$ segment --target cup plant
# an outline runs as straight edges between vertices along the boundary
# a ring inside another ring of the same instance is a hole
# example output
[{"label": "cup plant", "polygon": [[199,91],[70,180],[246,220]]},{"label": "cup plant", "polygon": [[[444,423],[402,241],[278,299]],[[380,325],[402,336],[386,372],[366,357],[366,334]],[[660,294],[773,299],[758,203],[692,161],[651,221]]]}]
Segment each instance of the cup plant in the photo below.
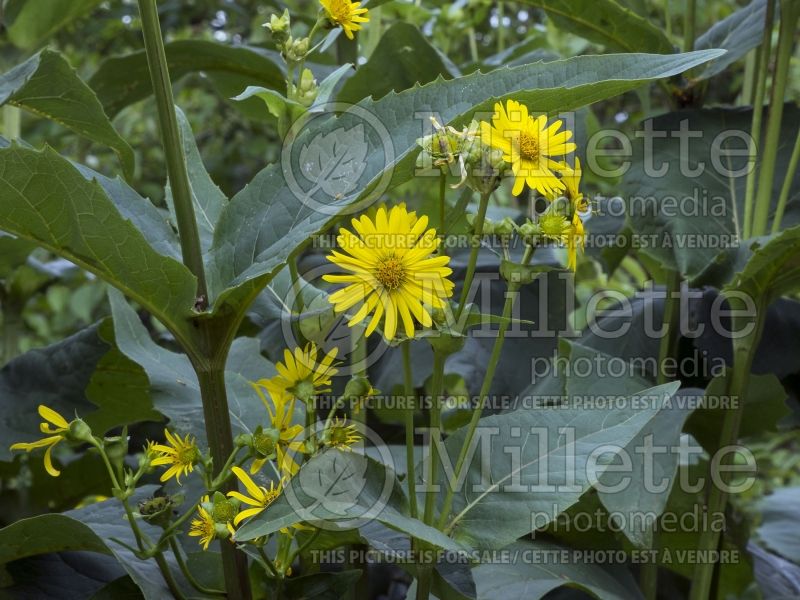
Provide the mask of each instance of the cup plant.
[{"label": "cup plant", "polygon": [[[0,563],[50,552],[83,551],[112,555],[124,569],[110,595],[131,581],[138,598],[363,596],[367,564],[356,558],[336,573],[319,572],[320,554],[336,548],[394,550],[413,584],[412,598],[531,598],[566,584],[602,598],[641,597],[629,570],[611,574],[599,565],[574,563],[547,574],[523,562],[485,561],[485,551],[553,552],[593,541],[529,537],[533,529],[548,531],[568,511],[592,501],[609,513],[642,505],[658,514],[665,511],[680,466],[675,456],[657,460],[670,485],[656,493],[645,489],[644,463],[634,458],[632,490],[614,494],[594,488],[617,481],[616,461],[650,437],[674,445],[691,425],[690,411],[672,409],[681,383],[664,375],[592,381],[557,373],[537,387],[513,390],[515,396],[546,397],[548,384],[567,402],[497,411],[493,399],[515,368],[508,352],[509,334],[531,326],[525,302],[566,304],[569,291],[541,292],[543,283],[572,278],[582,261],[594,206],[585,188],[587,159],[566,114],[656,81],[676,105],[701,94],[713,67],[753,48],[729,47],[712,31],[695,44],[693,7],[687,15],[685,52],[677,52],[664,33],[613,1],[591,3],[647,40],[640,45],[576,25],[578,34],[621,51],[458,74],[399,92],[365,94],[352,103],[354,68],[349,62],[322,69],[336,43],[341,47],[378,26],[380,3],[322,0],[311,15],[286,8],[263,25],[275,48],[276,85],[246,85],[235,101],[262,100],[283,142],[282,155],[229,200],[207,175],[187,118],[174,103],[170,44],[164,45],[156,0],[138,0],[147,94],[153,93],[167,177],[167,214],[132,188],[135,154],[109,121],[111,99],[122,94],[96,76],[89,86],[56,51],[43,49],[1,76],[0,97],[11,111],[30,110],[116,152],[123,177],[110,178],[48,147],[33,148],[8,126],[0,143],[0,228],[15,242],[33,243],[106,281],[112,318],[50,350],[67,361],[79,343],[115,352],[109,380],[126,364],[146,373],[151,407],[127,402],[123,390],[89,404],[82,389],[27,399],[12,422],[3,416],[9,451],[39,454],[50,477],[71,478],[62,448],[100,460],[112,497],[71,510],[18,521],[0,531]],[[756,313],[736,312],[732,363],[719,382],[730,396],[744,396],[770,302],[796,289],[799,230],[785,227],[799,145],[784,172],[775,166],[797,2],[769,2],[756,19],[764,41],[753,76],[756,106],[764,102],[772,20],[780,14],[780,35],[763,151],[748,158],[760,171],[747,177],[741,236],[761,241],[742,247],[714,282],[736,310],[745,294],[756,301]],[[662,248],[644,252],[673,292],[699,279],[718,258]],[[493,332],[480,361],[474,401],[452,410],[452,366],[476,340],[474,329]],[[392,452],[367,425],[374,406],[395,397],[405,446]],[[289,333],[267,361],[246,325],[248,313],[267,303],[267,321]],[[691,598],[723,597],[725,567],[707,561],[688,574]],[[475,291],[489,249],[501,287],[501,307],[476,306]],[[708,437],[707,452],[737,443],[744,411],[714,412],[720,434]],[[647,526],[623,528],[620,543],[627,551],[663,549],[668,543]],[[677,300],[665,300],[659,364],[677,354]],[[514,196],[529,197],[536,208],[525,219],[502,216],[499,197],[506,182]],[[586,4],[530,1],[554,19],[579,24]],[[435,188],[433,203],[402,202],[387,192],[411,181]],[[300,269],[300,259],[329,233],[322,277]],[[371,355],[379,347],[400,385],[384,392]],[[628,235],[665,227],[659,216],[629,212]],[[613,409],[580,404],[596,385],[623,398]],[[658,562],[639,567],[641,594],[656,598]],[[569,360],[605,351],[562,338],[559,352]],[[140,448],[131,443],[137,423],[166,420]],[[707,530],[691,540],[699,551],[720,548],[720,532]],[[708,512],[724,513],[728,498],[718,487],[708,486]],[[139,317],[155,318],[168,341],[158,344]],[[773,214],[772,184],[776,174],[785,177]],[[329,335],[340,317],[348,335],[335,341]],[[459,227],[468,241],[464,254],[453,250]],[[750,110],[756,140],[762,116]],[[732,14],[729,29],[751,14]],[[34,409],[43,420],[36,438]],[[666,227],[675,233],[695,222]]]}]

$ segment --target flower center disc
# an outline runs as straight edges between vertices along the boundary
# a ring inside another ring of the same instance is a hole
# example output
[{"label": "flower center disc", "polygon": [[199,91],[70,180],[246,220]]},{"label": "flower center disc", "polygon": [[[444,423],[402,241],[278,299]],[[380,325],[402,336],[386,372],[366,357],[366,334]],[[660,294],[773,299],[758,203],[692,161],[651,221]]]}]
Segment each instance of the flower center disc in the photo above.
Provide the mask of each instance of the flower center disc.
[{"label": "flower center disc", "polygon": [[198,460],[199,454],[195,447],[185,447],[178,450],[177,457],[179,462],[184,465],[193,464]]},{"label": "flower center disc", "polygon": [[336,22],[340,23],[348,21],[350,17],[350,8],[349,3],[341,0],[335,0],[330,4],[331,11],[331,15]]},{"label": "flower center disc", "polygon": [[519,141],[519,149],[522,157],[531,160],[537,160],[539,155],[539,145],[537,137],[527,132],[522,132]]},{"label": "flower center disc", "polygon": [[405,280],[406,272],[401,260],[393,256],[391,256],[384,259],[378,267],[375,274],[376,278],[381,284],[385,288],[389,290],[394,290],[400,287]]}]

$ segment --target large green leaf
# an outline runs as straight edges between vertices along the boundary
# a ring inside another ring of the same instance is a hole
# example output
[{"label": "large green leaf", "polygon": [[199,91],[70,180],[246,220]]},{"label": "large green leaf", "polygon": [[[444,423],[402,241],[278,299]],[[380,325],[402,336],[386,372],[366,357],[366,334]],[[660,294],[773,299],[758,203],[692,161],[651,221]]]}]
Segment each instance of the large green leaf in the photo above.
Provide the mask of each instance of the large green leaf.
[{"label": "large green leaf", "polygon": [[0,104],[9,103],[50,119],[91,140],[111,147],[117,153],[127,178],[133,175],[135,160],[133,151],[126,141],[116,132],[93,91],[78,76],[60,53],[44,50],[7,72],[0,77]]},{"label": "large green leaf", "polygon": [[394,472],[379,462],[356,452],[346,452],[330,449],[315,457],[301,467],[278,499],[263,512],[257,515],[238,530],[235,538],[245,541],[269,534],[303,521],[315,522],[337,521],[366,518],[374,519],[390,527],[406,533],[418,539],[448,550],[457,551],[462,547],[439,531],[408,515],[408,501]]},{"label": "large green leaf", "polygon": [[766,0],[753,0],[746,6],[741,8],[717,23],[695,41],[694,48],[698,50],[710,48],[721,48],[727,50],[726,54],[704,66],[702,70],[692,77],[699,79],[706,79],[720,73],[728,66],[743,57],[746,53],[760,44],[763,38],[766,8]]},{"label": "large green leaf", "polygon": [[[213,268],[209,269],[211,295],[217,311],[227,304],[237,310],[262,287],[297,249],[330,222],[334,216],[361,200],[373,200],[381,191],[379,183],[397,185],[414,177],[414,159],[419,149],[415,141],[424,131],[420,113],[436,113],[443,122],[459,125],[469,121],[476,112],[491,111],[494,101],[514,98],[530,106],[532,111],[545,112],[569,110],[631,90],[648,81],[677,74],[719,56],[719,51],[706,51],[666,56],[637,54],[577,57],[569,60],[501,69],[486,74],[476,73],[448,81],[438,80],[427,85],[397,94],[391,93],[379,100],[365,99],[338,117],[316,117],[312,126],[301,131],[292,145],[291,164],[271,165],[259,173],[248,186],[236,195],[223,212],[215,234]],[[338,159],[344,161],[346,152],[364,157],[361,161],[355,159],[334,173],[335,181],[318,181],[311,193],[287,182],[287,172],[299,179],[311,153],[323,143],[339,149]]]},{"label": "large green leaf", "polygon": [[416,83],[425,84],[437,79],[440,75],[448,79],[453,77],[452,66],[427,40],[413,24],[398,22],[391,26],[381,37],[380,41],[367,62],[357,70],[355,74],[346,81],[336,98],[338,102],[354,103],[369,96],[379,99],[391,91],[400,91],[413,87]]},{"label": "large green leaf", "polygon": [[516,542],[506,548],[512,560],[480,565],[472,569],[478,600],[495,600],[501,598],[509,600],[537,600],[562,587],[575,588],[601,600],[638,600],[641,596],[629,572],[625,568],[606,569],[596,564],[578,559],[563,560],[562,556],[569,556],[573,550],[564,546],[537,540]]},{"label": "large green leaf", "polygon": [[73,518],[60,514],[47,514],[20,520],[0,530],[0,564],[26,557],[45,553],[74,550],[82,550],[110,554],[105,542],[99,538],[88,526]]},{"label": "large green leaf", "polygon": [[[135,312],[117,290],[109,289],[109,297],[113,315],[116,345],[123,354],[143,368],[149,379],[151,397],[154,408],[169,418],[173,427],[182,434],[191,433],[203,441],[206,435],[205,424],[198,380],[188,356],[168,350],[155,343]],[[259,341],[249,338],[239,338],[234,341],[228,360],[228,366],[225,376],[231,422],[234,431],[251,433],[260,424],[265,425],[268,414],[249,382],[274,375],[275,368],[260,355]]]},{"label": "large green leaf", "polygon": [[541,8],[558,27],[575,34],[595,43],[601,44],[612,50],[619,50],[629,52],[647,52],[668,54],[674,51],[673,45],[662,30],[643,17],[628,9],[621,6],[614,0],[524,0],[523,3]]},{"label": "large green leaf", "polygon": [[7,31],[9,39],[14,45],[27,50],[33,50],[42,44],[57,31],[79,17],[83,16],[103,0],[9,0],[6,4],[5,9],[8,25]]},{"label": "large green leaf", "polygon": [[[747,157],[745,152],[747,145],[740,135],[749,132],[752,116],[751,109],[728,109],[717,108],[669,113],[652,119],[653,132],[672,132],[665,138],[650,138],[651,151],[645,152],[645,138],[638,138],[633,145],[633,162],[623,181],[622,195],[628,200],[628,220],[640,252],[669,268],[678,271],[689,280],[694,280],[712,267],[719,268],[720,264],[736,260],[744,211]],[[800,171],[795,176],[783,220],[785,226],[796,225],[800,220]],[[780,188],[788,166],[793,139],[783,135],[779,145],[776,173],[776,190]],[[800,124],[800,109],[788,103],[784,108],[783,122],[788,131],[795,131]],[[701,132],[682,142],[678,134],[682,127],[689,132]],[[692,176],[684,174],[686,168],[699,169],[703,163],[702,173]],[[666,174],[648,173],[648,166],[657,169],[667,168]],[[712,281],[719,288],[727,281]],[[720,152],[720,147],[732,155]],[[688,151],[682,147],[688,144]]]},{"label": "large green leaf", "polygon": [[[613,410],[595,405],[588,407],[577,401],[568,405],[514,411],[481,419],[480,429],[485,435],[475,441],[477,448],[470,461],[463,487],[458,485],[448,520],[455,539],[467,545],[485,548],[502,548],[535,528],[544,527],[577,501],[591,486],[593,481],[601,481],[610,464],[617,464],[618,455],[653,421],[661,419],[679,385],[672,383],[645,390],[636,395],[618,399]],[[453,465],[465,441],[463,428],[448,438],[444,444]],[[590,461],[593,452],[604,454],[596,456]]]},{"label": "large green leaf", "polygon": [[[611,490],[628,480],[623,492],[598,490],[598,497],[609,513],[623,515],[618,525],[632,543],[641,547],[649,547],[652,540],[652,523],[633,517],[643,515],[652,516],[659,515],[664,511],[678,465],[678,453],[653,451],[648,458],[642,448],[677,448],[682,429],[693,408],[691,403],[670,402],[651,418],[624,447],[631,465],[623,473],[607,472],[600,476],[600,482]],[[636,361],[628,361],[578,344],[563,341],[561,356],[568,360],[570,372],[566,374],[566,398],[577,403],[584,398],[591,402],[606,403],[608,412],[613,412],[616,400],[621,397],[635,394],[639,390],[644,389],[651,384],[634,372]],[[609,373],[623,372],[621,376],[610,376]],[[586,365],[591,365],[591,370],[585,370]]]},{"label": "large green leaf", "polygon": [[752,256],[743,269],[725,290],[743,292],[755,299],[762,299],[767,305],[780,296],[797,290],[800,286],[800,225],[797,225],[772,238],[762,247],[756,247]]},{"label": "large green leaf", "polygon": [[[172,81],[176,82],[189,73],[204,72],[217,83],[225,97],[231,97],[239,93],[249,85],[258,85],[273,89],[285,88],[284,74],[279,66],[280,59],[277,53],[256,47],[238,46],[203,40],[182,40],[165,44],[165,50]],[[152,87],[144,50],[123,56],[106,59],[89,80],[89,85],[96,93],[107,113],[113,117],[125,107],[151,95]]]},{"label": "large green leaf", "polygon": [[[134,204],[121,208],[111,197],[130,189],[118,180],[87,180],[81,171],[49,148],[39,151],[13,146],[0,151],[0,227],[22,238],[28,239],[94,273],[124,292],[156,316],[179,337],[188,337],[191,333],[188,323],[195,301],[196,280],[181,263],[157,251],[134,225],[132,219],[140,226],[150,222],[149,217],[153,205]],[[143,200],[134,193],[117,198],[122,201]],[[163,220],[149,235],[156,235],[164,226]]]}]

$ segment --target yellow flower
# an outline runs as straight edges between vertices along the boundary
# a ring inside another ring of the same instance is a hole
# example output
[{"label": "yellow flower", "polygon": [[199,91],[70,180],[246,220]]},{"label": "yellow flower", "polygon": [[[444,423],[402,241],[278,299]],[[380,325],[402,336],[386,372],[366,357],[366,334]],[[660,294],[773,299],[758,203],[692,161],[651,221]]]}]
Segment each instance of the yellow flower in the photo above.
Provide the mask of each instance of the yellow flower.
[{"label": "yellow flower", "polygon": [[549,240],[562,244],[567,243],[572,229],[569,221],[562,215],[555,213],[546,213],[540,217],[538,224],[540,228],[543,237]]},{"label": "yellow flower", "polygon": [[257,485],[244,470],[238,467],[233,467],[232,471],[245,487],[250,495],[249,497],[237,491],[228,492],[227,496],[235,498],[243,503],[253,507],[244,510],[238,513],[234,519],[234,525],[237,525],[243,520],[258,514],[264,510],[280,495],[282,487],[280,483],[276,486],[274,481],[270,483],[269,489]]},{"label": "yellow flower", "polygon": [[349,284],[331,295],[329,299],[337,312],[343,312],[359,304],[359,310],[348,320],[351,327],[374,313],[366,329],[369,336],[383,319],[383,335],[390,341],[396,336],[398,321],[402,321],[406,337],[414,337],[416,319],[424,328],[432,326],[432,318],[426,306],[439,310],[445,306],[444,299],[452,295],[454,286],[447,278],[452,272],[448,256],[432,256],[441,243],[434,229],[427,229],[428,218],[406,210],[403,204],[388,210],[384,207],[378,208],[374,221],[365,215],[350,221],[358,236],[344,228],[340,228],[337,242],[343,252],[335,251],[326,258],[349,273],[323,276],[327,282]]},{"label": "yellow flower", "polygon": [[[279,469],[281,473],[295,474],[299,467],[288,453],[302,450],[304,444],[301,440],[295,440],[303,431],[303,426],[299,424],[292,424],[293,419],[294,399],[288,392],[279,390],[272,391],[261,383],[253,383],[253,387],[269,413],[271,428],[277,432],[276,455]],[[253,461],[250,471],[253,475],[260,470],[268,458],[261,458]],[[269,402],[260,388],[265,387],[270,395]],[[260,440],[253,440],[257,445]]]},{"label": "yellow flower", "polygon": [[575,271],[577,264],[577,247],[580,245],[582,251],[585,250],[585,232],[583,223],[577,211],[573,214],[571,232],[567,239],[568,261],[568,268]]},{"label": "yellow flower", "polygon": [[267,388],[271,394],[278,396],[287,391],[291,392],[296,397],[304,401],[310,401],[316,394],[331,391],[331,378],[339,371],[332,365],[339,349],[335,347],[317,364],[318,349],[314,343],[310,343],[303,349],[296,347],[293,353],[286,349],[284,351],[284,363],[277,362],[278,375],[268,380],[261,380],[257,383]]},{"label": "yellow flower", "polygon": [[40,448],[46,448],[44,459],[44,465],[47,472],[52,476],[56,477],[60,475],[60,471],[53,466],[52,459],[52,448],[64,439],[69,430],[69,423],[57,412],[43,405],[38,405],[38,413],[45,421],[40,424],[40,431],[49,436],[29,443],[16,443],[10,446],[10,451],[19,450],[23,450],[27,452]]},{"label": "yellow flower", "polygon": [[200,460],[200,453],[193,438],[188,433],[184,440],[178,435],[172,435],[166,428],[164,432],[170,445],[154,444],[152,448],[159,456],[151,461],[152,466],[171,465],[169,469],[162,474],[159,481],[164,482],[174,476],[179,484],[181,475],[185,475],[193,471],[194,465]]},{"label": "yellow flower", "polygon": [[347,425],[346,419],[341,419],[337,416],[326,429],[323,435],[324,444],[330,447],[339,449],[345,451],[349,451],[354,444],[361,440],[361,435],[357,432],[354,424]]},{"label": "yellow flower", "polygon": [[362,29],[361,23],[369,22],[368,12],[368,8],[360,8],[362,2],[352,2],[349,0],[320,0],[320,3],[325,10],[331,22],[341,27],[344,31],[348,39],[354,39],[353,32]]},{"label": "yellow flower", "polygon": [[569,171],[562,173],[562,181],[566,187],[566,196],[571,202],[575,210],[579,212],[585,212],[588,208],[588,202],[579,190],[580,180],[582,174],[580,161],[576,156],[574,170]]},{"label": "yellow flower", "polygon": [[203,550],[207,550],[209,545],[216,535],[216,524],[212,516],[202,505],[209,502],[209,496],[203,496],[198,507],[198,518],[192,520],[190,529],[188,533],[189,536],[200,537],[199,543],[203,548]]},{"label": "yellow flower", "polygon": [[[205,552],[217,535],[216,530],[217,522],[212,514],[204,506],[210,504],[209,495],[202,496],[197,508],[198,518],[192,520],[188,535],[194,537],[200,537],[199,542]],[[230,522],[225,521],[226,527],[232,536],[235,531]]]},{"label": "yellow flower", "polygon": [[491,123],[481,122],[481,135],[483,143],[503,151],[503,159],[511,165],[515,180],[512,194],[517,195],[521,193],[526,183],[532,188],[549,197],[565,187],[556,175],[555,171],[566,173],[572,171],[565,162],[554,161],[552,157],[562,156],[575,150],[576,145],[570,141],[573,132],[567,130],[559,132],[563,121],[557,120],[548,126],[546,115],[541,115],[535,118],[529,115],[527,107],[514,100],[508,100],[505,109],[499,102],[495,104]]}]

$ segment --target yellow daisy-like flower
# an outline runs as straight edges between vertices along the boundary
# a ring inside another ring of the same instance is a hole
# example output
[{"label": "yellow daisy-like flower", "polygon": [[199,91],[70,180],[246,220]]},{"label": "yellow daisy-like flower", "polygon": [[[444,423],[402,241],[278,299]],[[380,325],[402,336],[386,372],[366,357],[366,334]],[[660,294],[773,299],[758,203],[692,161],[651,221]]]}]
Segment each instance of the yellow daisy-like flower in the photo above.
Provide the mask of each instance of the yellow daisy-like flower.
[{"label": "yellow daisy-like flower", "polygon": [[160,481],[164,482],[174,476],[179,485],[181,475],[186,475],[193,471],[194,466],[200,459],[200,452],[195,443],[195,439],[187,433],[184,440],[178,435],[173,435],[165,428],[164,433],[170,445],[154,444],[151,449],[159,455],[151,461],[152,466],[171,465],[160,477]]},{"label": "yellow daisy-like flower", "polygon": [[[305,430],[301,424],[293,424],[294,400],[289,392],[278,390],[274,392],[262,384],[256,382],[253,387],[269,413],[271,428],[277,431],[276,453],[278,466],[281,473],[295,474],[299,467],[288,453],[303,450],[304,442],[296,439]],[[261,458],[253,461],[249,471],[254,474],[260,470],[268,458]],[[267,442],[267,434],[263,434],[264,440],[256,439],[253,441],[258,445]],[[262,386],[269,392],[269,401],[262,391]]]},{"label": "yellow daisy-like flower", "polygon": [[284,363],[279,362],[275,365],[279,374],[270,379],[260,380],[257,384],[266,387],[274,396],[278,396],[287,391],[303,401],[309,401],[317,394],[331,391],[332,377],[339,371],[332,365],[339,349],[335,347],[317,364],[318,349],[315,343],[310,343],[303,349],[296,347],[293,353],[287,349],[284,350]]},{"label": "yellow daisy-like flower", "polygon": [[424,328],[432,326],[432,319],[427,307],[438,309],[445,307],[445,298],[452,296],[454,284],[446,278],[453,272],[448,266],[450,257],[433,255],[441,243],[434,229],[427,229],[428,218],[406,210],[403,204],[388,210],[384,207],[378,208],[374,221],[365,215],[350,221],[358,236],[344,228],[340,228],[337,242],[342,251],[334,251],[326,258],[349,273],[323,276],[326,281],[334,283],[346,283],[346,287],[335,292],[329,298],[336,312],[343,312],[360,304],[359,310],[348,320],[350,326],[360,323],[372,312],[372,317],[366,329],[366,335],[370,335],[382,320],[384,337],[391,341],[396,335],[398,322],[402,322],[406,336],[414,337],[416,319]]},{"label": "yellow daisy-like flower", "polygon": [[188,535],[194,537],[200,537],[199,543],[203,548],[203,550],[207,550],[209,545],[214,539],[216,535],[216,524],[212,516],[202,505],[209,502],[209,497],[205,495],[198,506],[198,518],[192,520]]},{"label": "yellow daisy-like flower", "polygon": [[580,245],[581,250],[585,250],[585,231],[581,215],[589,209],[588,202],[580,191],[581,167],[580,161],[576,156],[574,171],[562,174],[562,180],[566,187],[566,196],[570,201],[573,211],[572,221],[570,230],[570,234],[567,240],[568,256],[568,268],[574,271],[577,265],[577,249]]},{"label": "yellow daisy-like flower", "polygon": [[282,487],[280,483],[276,486],[275,482],[270,482],[270,488],[259,486],[255,483],[245,471],[238,467],[233,467],[232,471],[247,490],[250,495],[249,497],[237,491],[228,492],[228,496],[238,499],[239,501],[252,507],[239,512],[234,519],[234,525],[238,525],[243,520],[258,514],[264,510],[280,495]]},{"label": "yellow daisy-like flower", "polygon": [[563,173],[562,180],[566,187],[566,196],[571,202],[575,210],[581,212],[588,210],[588,202],[579,189],[581,176],[582,174],[580,161],[576,156],[574,169]]},{"label": "yellow daisy-like flower", "polygon": [[365,23],[369,21],[368,12],[368,8],[361,8],[361,2],[352,2],[349,0],[320,0],[320,3],[325,10],[330,21],[336,25],[341,27],[346,35],[350,40],[354,39],[353,32],[362,29],[361,23]]},{"label": "yellow daisy-like flower", "polygon": [[45,421],[40,424],[40,431],[49,436],[32,442],[26,443],[20,442],[10,446],[10,451],[19,450],[29,452],[35,449],[46,448],[44,459],[44,465],[48,474],[55,477],[60,476],[60,471],[53,466],[52,459],[52,449],[60,442],[64,439],[69,430],[69,423],[57,412],[43,405],[38,405],[38,413]]},{"label": "yellow daisy-like flower", "polygon": [[361,440],[361,435],[357,432],[354,424],[347,425],[346,419],[341,419],[338,416],[331,421],[330,427],[327,427],[323,435],[323,443],[330,447],[345,451],[349,451],[354,444]]},{"label": "yellow daisy-like flower", "polygon": [[525,184],[550,198],[554,193],[564,189],[565,185],[557,176],[555,172],[569,173],[571,170],[564,161],[554,161],[552,157],[563,156],[575,150],[576,144],[570,141],[572,134],[570,130],[560,131],[562,120],[556,120],[548,126],[547,118],[544,114],[536,118],[529,115],[528,108],[515,100],[508,100],[505,109],[500,102],[495,104],[491,123],[481,122],[481,138],[484,143],[502,151],[504,160],[510,164],[515,178],[513,195],[521,194]]}]

